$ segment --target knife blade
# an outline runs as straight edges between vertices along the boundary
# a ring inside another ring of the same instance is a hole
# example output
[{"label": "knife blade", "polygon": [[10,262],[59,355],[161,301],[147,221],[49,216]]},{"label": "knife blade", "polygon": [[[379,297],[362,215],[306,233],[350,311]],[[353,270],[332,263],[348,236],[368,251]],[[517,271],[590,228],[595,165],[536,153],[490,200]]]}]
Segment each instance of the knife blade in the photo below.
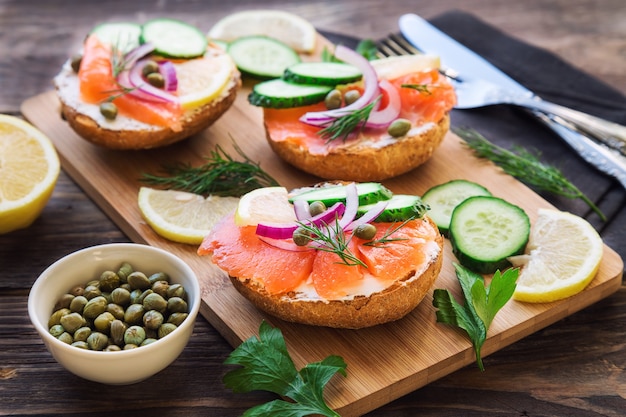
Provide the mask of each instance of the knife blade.
[{"label": "knife blade", "polygon": [[[533,92],[496,67],[484,58],[438,29],[420,16],[413,14],[404,14],[399,19],[399,27],[402,34],[413,46],[425,53],[440,56],[443,71],[450,69],[454,72],[459,71],[461,81],[464,76],[487,80],[515,93],[529,97],[537,97]],[[580,155],[585,160],[601,171],[617,179],[626,190],[626,158],[609,148],[596,142],[567,125],[563,120],[549,117],[539,112],[533,112],[538,119],[547,125]]]}]

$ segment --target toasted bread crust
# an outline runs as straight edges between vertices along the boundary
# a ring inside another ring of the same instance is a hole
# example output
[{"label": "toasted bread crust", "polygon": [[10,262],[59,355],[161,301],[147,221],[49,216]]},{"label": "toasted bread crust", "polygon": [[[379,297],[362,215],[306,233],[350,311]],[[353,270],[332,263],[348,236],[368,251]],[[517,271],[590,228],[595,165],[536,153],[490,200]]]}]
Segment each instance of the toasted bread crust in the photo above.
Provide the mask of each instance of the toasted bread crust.
[{"label": "toasted bread crust", "polygon": [[[398,278],[394,284],[382,291],[375,293],[370,296],[357,296],[352,299],[340,300],[325,300],[297,299],[293,294],[287,295],[270,295],[263,288],[249,280],[243,280],[236,277],[230,277],[235,288],[257,308],[286,321],[311,325],[339,328],[356,329],[368,327],[393,321],[400,319],[416,308],[433,285],[441,269],[443,260],[443,237],[438,232],[436,241],[440,249],[437,257],[432,259],[426,270],[417,277],[414,270],[406,276]],[[437,228],[431,219],[427,218],[432,227]]]},{"label": "toasted bread crust", "polygon": [[102,126],[92,118],[80,112],[75,108],[65,102],[62,95],[58,94],[61,104],[61,109],[63,116],[73,130],[86,140],[94,144],[111,149],[122,150],[135,150],[162,147],[176,142],[198,133],[209,127],[225,113],[235,101],[238,89],[241,85],[241,78],[238,71],[234,71],[228,86],[228,90],[221,95],[219,99],[214,100],[200,107],[187,112],[182,121],[182,130],[174,131],[168,127],[140,130],[135,129],[131,130],[110,129]]},{"label": "toasted bread crust", "polygon": [[308,173],[327,179],[341,178],[345,180],[362,182],[375,181],[380,181],[401,175],[414,169],[428,160],[443,140],[449,129],[450,123],[448,113],[431,128],[423,131],[416,135],[399,138],[395,143],[379,148],[337,148],[325,155],[313,154],[293,141],[274,141],[266,127],[266,137],[270,146],[279,157],[294,166]]}]

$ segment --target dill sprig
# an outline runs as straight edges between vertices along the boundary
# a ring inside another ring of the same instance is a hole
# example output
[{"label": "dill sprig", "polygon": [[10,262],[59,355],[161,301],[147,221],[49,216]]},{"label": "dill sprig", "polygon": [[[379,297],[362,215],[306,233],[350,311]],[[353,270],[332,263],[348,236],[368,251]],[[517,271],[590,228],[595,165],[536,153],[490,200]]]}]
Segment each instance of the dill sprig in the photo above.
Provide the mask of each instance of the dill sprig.
[{"label": "dill sprig", "polygon": [[426,95],[431,95],[432,93],[429,88],[435,87],[428,84],[401,84],[402,89],[403,88],[408,88],[416,90],[421,93],[428,94]]},{"label": "dill sprig", "polygon": [[337,218],[330,224],[323,223],[319,226],[313,223],[298,222],[298,224],[304,231],[308,233],[308,237],[311,241],[316,243],[315,249],[324,251],[334,253],[338,256],[343,264],[350,266],[366,266],[350,249],[348,245],[351,240],[352,236],[347,238]]},{"label": "dill sprig", "polygon": [[569,198],[581,198],[604,222],[607,218],[594,203],[562,174],[557,168],[542,163],[536,155],[521,147],[515,147],[515,153],[491,143],[479,133],[471,129],[454,129],[454,132],[464,139],[469,147],[474,151],[477,156],[488,159],[498,165],[508,174],[535,188]]},{"label": "dill sprig", "polygon": [[161,176],[144,173],[141,179],[145,183],[156,186],[204,195],[231,196],[240,196],[254,189],[279,185],[277,181],[261,168],[259,163],[253,162],[233,140],[234,148],[244,161],[236,161],[218,145],[206,159],[206,163],[200,166],[194,167],[189,164],[181,163],[163,167],[165,175]]},{"label": "dill sprig", "polygon": [[363,128],[373,109],[380,99],[380,95],[378,98],[370,103],[366,106],[360,109],[347,111],[340,116],[333,119],[329,124],[317,133],[327,140],[327,143],[337,139],[341,137],[344,142],[350,134],[358,128],[359,130]]},{"label": "dill sprig", "polygon": [[395,226],[395,222],[390,226],[380,238],[369,241],[364,243],[365,246],[384,247],[387,243],[392,242],[398,241],[407,240],[406,238],[391,238],[390,236],[406,225],[409,222],[416,217],[410,217],[397,226]]}]

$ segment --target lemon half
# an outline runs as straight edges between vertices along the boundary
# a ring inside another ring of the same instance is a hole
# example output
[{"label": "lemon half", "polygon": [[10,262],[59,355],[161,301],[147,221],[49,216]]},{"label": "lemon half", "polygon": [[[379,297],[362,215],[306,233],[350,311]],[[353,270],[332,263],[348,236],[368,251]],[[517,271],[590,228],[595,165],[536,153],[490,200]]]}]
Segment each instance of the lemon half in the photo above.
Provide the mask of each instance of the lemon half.
[{"label": "lemon half", "polygon": [[278,187],[266,187],[253,190],[242,196],[235,213],[235,222],[237,226],[253,226],[262,223],[285,223],[294,222],[297,220],[295,215],[294,208],[288,200],[288,192],[286,188],[277,186]]},{"label": "lemon half", "polygon": [[23,120],[9,115],[0,115],[0,235],[30,226],[41,213],[53,191],[60,172],[60,162],[54,146],[48,137],[35,127]]},{"label": "lemon half", "polygon": [[514,256],[510,260],[515,266],[522,266],[513,298],[520,301],[531,302],[551,302],[569,297],[582,291],[595,277],[603,256],[603,241],[592,225],[582,218],[571,213],[547,209],[539,209],[537,219],[532,227],[525,255]]}]

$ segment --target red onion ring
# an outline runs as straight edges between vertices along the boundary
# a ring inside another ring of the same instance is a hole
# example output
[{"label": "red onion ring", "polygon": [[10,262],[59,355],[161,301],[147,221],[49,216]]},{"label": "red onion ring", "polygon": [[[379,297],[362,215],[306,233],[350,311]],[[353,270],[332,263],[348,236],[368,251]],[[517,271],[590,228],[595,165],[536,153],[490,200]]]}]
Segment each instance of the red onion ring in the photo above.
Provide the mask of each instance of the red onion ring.
[{"label": "red onion ring", "polygon": [[400,113],[401,105],[401,99],[398,91],[388,80],[384,79],[380,81],[379,86],[382,90],[386,92],[388,97],[388,104],[383,110],[376,109],[371,112],[369,117],[365,124],[367,127],[380,128],[384,128],[388,127],[390,123],[397,119]]}]

